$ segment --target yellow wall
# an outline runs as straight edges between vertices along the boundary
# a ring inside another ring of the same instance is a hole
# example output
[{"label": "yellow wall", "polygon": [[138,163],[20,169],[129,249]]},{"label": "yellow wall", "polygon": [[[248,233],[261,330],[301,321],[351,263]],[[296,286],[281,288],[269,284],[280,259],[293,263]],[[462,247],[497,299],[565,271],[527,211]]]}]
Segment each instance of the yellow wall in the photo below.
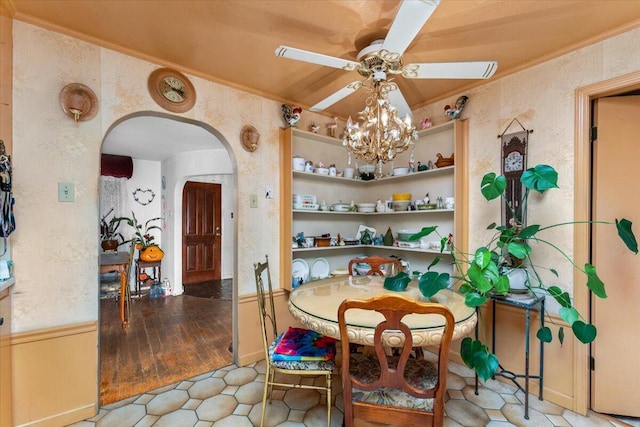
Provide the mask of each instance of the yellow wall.
[{"label": "yellow wall", "polygon": [[28,425],[34,420],[38,426],[61,426],[91,417],[98,412],[98,333],[97,322],[87,322],[70,326],[50,328],[26,333],[14,334],[11,340],[12,347],[13,383],[13,421],[15,426]]}]

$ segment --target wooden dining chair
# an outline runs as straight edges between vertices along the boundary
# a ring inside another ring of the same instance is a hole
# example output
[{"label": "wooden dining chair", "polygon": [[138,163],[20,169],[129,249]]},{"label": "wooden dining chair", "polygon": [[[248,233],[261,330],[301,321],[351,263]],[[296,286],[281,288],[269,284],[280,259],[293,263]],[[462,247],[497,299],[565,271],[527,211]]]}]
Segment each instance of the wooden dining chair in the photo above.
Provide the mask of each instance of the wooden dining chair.
[{"label": "wooden dining chair", "polygon": [[[327,427],[331,425],[331,406],[332,375],[335,365],[336,344],[334,339],[310,330],[289,327],[286,332],[280,333],[277,326],[268,256],[264,256],[267,260],[263,263],[254,263],[254,268],[260,321],[266,364],[265,380],[262,403],[260,426],[263,427],[267,398],[271,403],[272,386],[291,388],[314,389],[326,392],[327,412]],[[324,381],[318,384],[314,381],[309,384],[300,382],[296,376],[315,377],[324,376]],[[285,379],[280,375],[276,382],[275,374],[285,374],[290,376],[292,382],[281,382]]]},{"label": "wooden dining chair", "polygon": [[[378,423],[407,426],[444,426],[444,399],[446,390],[448,355],[455,323],[453,315],[446,306],[432,303],[420,302],[402,296],[386,294],[366,300],[357,300],[349,299],[342,302],[338,310],[338,319],[341,339],[342,359],[342,378],[344,405],[344,426],[352,427],[356,418]],[[411,331],[402,318],[412,313],[441,317],[445,326],[438,347],[437,363],[433,363],[422,358],[410,358],[412,347],[412,336]],[[347,325],[348,310],[357,309],[379,312],[384,318],[376,327],[374,335],[374,354],[349,353],[349,337]],[[404,343],[399,356],[388,356],[382,338],[385,330],[400,330],[404,336]]]},{"label": "wooden dining chair", "polygon": [[399,272],[403,271],[403,267],[399,259],[395,258],[387,258],[376,255],[365,257],[352,259],[349,263],[348,270],[350,276],[353,276],[353,265],[361,263],[370,265],[370,269],[367,273],[367,275],[378,275],[383,276],[385,275],[381,269],[381,266],[387,264],[394,264],[396,267],[396,271]]}]

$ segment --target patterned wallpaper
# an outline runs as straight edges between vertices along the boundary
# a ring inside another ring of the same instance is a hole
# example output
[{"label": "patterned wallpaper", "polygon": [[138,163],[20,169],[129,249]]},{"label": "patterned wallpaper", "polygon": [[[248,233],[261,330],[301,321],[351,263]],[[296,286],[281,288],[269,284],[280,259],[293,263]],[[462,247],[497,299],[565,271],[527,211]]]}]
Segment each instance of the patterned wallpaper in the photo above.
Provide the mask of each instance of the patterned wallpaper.
[{"label": "patterned wallpaper", "polygon": [[[98,312],[97,289],[98,251],[97,217],[99,153],[104,134],[114,122],[128,115],[145,111],[162,111],[152,100],[146,89],[147,75],[159,66],[18,21],[14,21],[14,105],[13,128],[16,210],[19,225],[13,239],[16,283],[14,290],[12,331],[16,333],[53,326],[96,320]],[[481,241],[486,224],[499,219],[499,208],[488,206],[477,190],[482,175],[489,170],[499,171],[499,141],[496,137],[514,117],[535,132],[530,139],[529,165],[543,162],[553,164],[560,173],[560,191],[550,194],[532,215],[539,215],[541,221],[571,220],[573,213],[574,90],[579,87],[640,69],[640,56],[636,54],[640,41],[640,28],[473,89],[464,94],[470,98],[462,117],[470,119],[469,152],[470,175],[468,203],[471,212],[469,241],[472,247]],[[273,277],[277,277],[278,255],[273,243],[279,240],[278,220],[279,196],[276,191],[274,203],[262,204],[259,209],[249,209],[247,201],[250,193],[262,194],[263,183],[279,183],[278,129],[281,125],[280,103],[190,76],[198,92],[197,106],[181,116],[202,122],[216,130],[229,150],[237,176],[237,265],[239,294],[251,293],[253,288],[252,263],[269,252],[274,268]],[[64,115],[58,103],[58,93],[63,86],[72,82],[84,83],[94,90],[100,101],[100,111],[94,119],[76,124]],[[457,95],[425,107],[413,114],[417,123],[428,115],[436,125],[446,120],[443,110],[445,104],[454,104]],[[253,124],[261,134],[261,146],[256,152],[250,153],[241,148],[238,136],[244,124]],[[76,189],[76,201],[72,203],[57,202],[57,182],[73,182]],[[328,118],[305,112],[299,126],[305,130],[312,120],[319,124],[326,123]],[[573,235],[569,230],[558,237],[570,248]],[[568,265],[560,275],[570,278]]]}]

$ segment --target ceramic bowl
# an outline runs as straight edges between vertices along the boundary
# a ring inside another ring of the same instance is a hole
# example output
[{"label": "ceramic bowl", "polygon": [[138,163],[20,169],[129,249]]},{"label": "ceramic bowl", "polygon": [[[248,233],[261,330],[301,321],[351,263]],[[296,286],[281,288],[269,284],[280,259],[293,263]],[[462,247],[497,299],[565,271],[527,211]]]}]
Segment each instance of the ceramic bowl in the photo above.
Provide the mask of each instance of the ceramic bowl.
[{"label": "ceramic bowl", "polygon": [[402,230],[398,231],[398,240],[401,241],[409,241],[409,237],[413,235],[418,233],[418,231],[414,230]]},{"label": "ceramic bowl", "polygon": [[393,175],[395,176],[404,175],[408,174],[409,168],[405,167],[401,167],[399,168],[394,168],[393,171]]},{"label": "ceramic bowl", "polygon": [[357,207],[359,212],[366,213],[370,213],[375,212],[376,207],[376,203],[357,203]]},{"label": "ceramic bowl", "polygon": [[395,201],[410,201],[412,198],[412,194],[410,193],[395,193],[392,195],[392,199]]},{"label": "ceramic bowl", "polygon": [[329,175],[329,169],[327,168],[316,168],[315,172],[322,175]]},{"label": "ceramic bowl", "polygon": [[397,201],[397,200],[392,202],[392,207],[394,211],[406,211],[410,204],[410,200],[404,201]]}]

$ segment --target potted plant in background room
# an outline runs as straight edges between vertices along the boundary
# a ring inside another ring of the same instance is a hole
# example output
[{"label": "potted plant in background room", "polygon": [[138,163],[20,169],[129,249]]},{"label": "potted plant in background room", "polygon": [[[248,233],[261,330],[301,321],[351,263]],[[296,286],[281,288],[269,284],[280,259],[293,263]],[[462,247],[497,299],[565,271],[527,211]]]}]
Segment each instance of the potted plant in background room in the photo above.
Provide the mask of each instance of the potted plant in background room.
[{"label": "potted plant in background room", "polygon": [[146,221],[143,226],[137,219],[133,211],[131,218],[127,217],[119,217],[116,219],[126,221],[128,225],[132,227],[134,231],[131,239],[125,241],[124,243],[131,242],[139,251],[139,258],[143,261],[151,262],[155,261],[159,261],[163,258],[164,253],[159,246],[154,243],[154,236],[149,232],[155,229],[157,230],[161,230],[161,226],[151,224],[162,219],[159,217],[153,218]]},{"label": "potted plant in background room", "polygon": [[[545,245],[551,248],[559,258],[567,261],[576,269],[582,272],[587,280],[586,285],[598,298],[606,298],[605,285],[598,276],[595,266],[588,263],[583,266],[577,265],[563,249],[539,233],[547,230],[582,223],[615,225],[619,237],[629,250],[637,254],[638,248],[631,221],[623,218],[614,222],[599,221],[572,221],[543,226],[538,224],[526,225],[528,198],[532,191],[542,194],[547,190],[557,188],[558,174],[552,166],[538,165],[525,171],[520,180],[524,187],[524,193],[518,204],[519,212],[505,199],[506,177],[489,172],[482,178],[481,191],[487,201],[502,198],[515,219],[509,226],[496,226],[495,222],[486,228],[495,231],[488,242],[471,253],[463,253],[454,246],[450,247],[454,265],[454,276],[444,273],[428,271],[420,276],[418,284],[420,291],[426,298],[430,298],[438,292],[454,283],[465,297],[465,305],[476,308],[482,306],[492,294],[506,295],[512,289],[512,271],[518,270],[523,271],[523,285],[530,293],[549,295],[560,305],[559,316],[570,325],[574,336],[582,343],[591,343],[596,337],[596,327],[588,322],[573,306],[569,293],[555,285],[549,286],[545,284],[543,276],[560,277],[554,267],[541,266],[533,255],[534,249]],[[475,370],[480,378],[485,381],[492,377],[499,367],[498,359],[481,340],[467,337],[462,340],[460,352],[462,359],[467,366]],[[399,289],[411,279],[406,274],[402,273],[385,281],[385,288]],[[541,327],[537,333],[537,338],[547,343],[552,341],[552,333],[548,327]],[[418,233],[411,236],[410,240],[418,240],[432,233],[437,233],[436,227],[425,227]],[[447,249],[449,236],[441,237],[441,252]],[[564,330],[560,326],[557,339],[562,343],[564,338]],[[429,269],[438,262],[438,257],[429,267]]]},{"label": "potted plant in background room", "polygon": [[102,217],[100,221],[101,245],[103,251],[116,251],[118,247],[124,242],[124,236],[118,231],[120,224],[125,218],[114,217],[108,221],[106,219],[113,211],[113,207],[109,212]]}]

